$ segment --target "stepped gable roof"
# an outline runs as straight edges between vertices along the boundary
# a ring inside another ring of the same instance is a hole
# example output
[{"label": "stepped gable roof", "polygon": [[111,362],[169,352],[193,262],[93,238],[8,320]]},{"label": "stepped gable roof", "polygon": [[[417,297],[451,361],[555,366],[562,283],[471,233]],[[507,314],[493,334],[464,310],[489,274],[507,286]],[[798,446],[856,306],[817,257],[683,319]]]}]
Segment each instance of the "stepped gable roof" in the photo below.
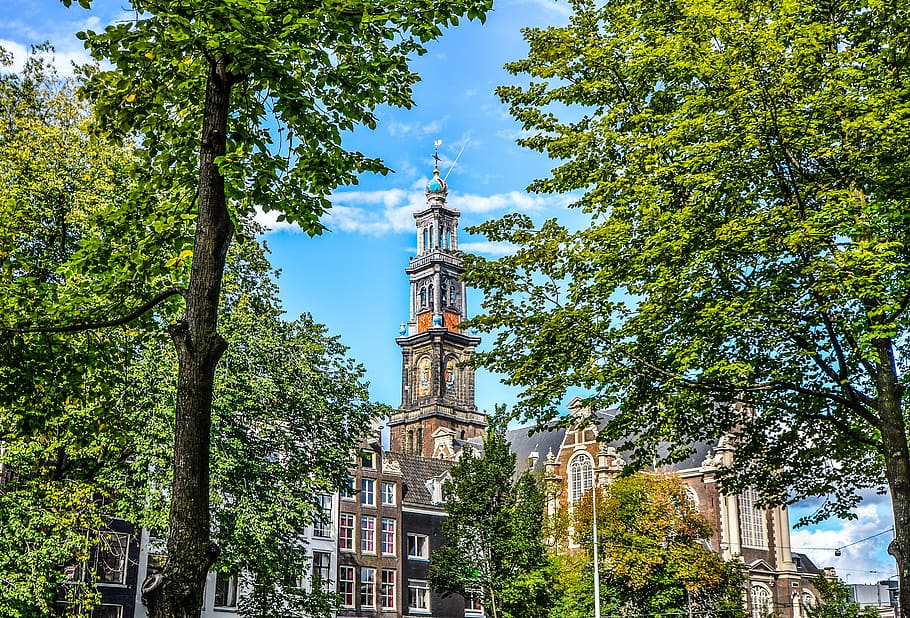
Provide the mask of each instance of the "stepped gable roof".
[{"label": "stepped gable roof", "polygon": [[398,462],[401,468],[403,485],[402,492],[402,503],[409,505],[416,505],[440,508],[439,504],[435,503],[426,482],[432,479],[437,479],[454,466],[455,462],[446,460],[428,458],[396,452],[386,452],[385,458]]},{"label": "stepped gable roof", "polygon": [[819,569],[809,557],[805,554],[796,552],[792,552],[792,558],[798,572],[812,575],[816,575],[819,573]]}]

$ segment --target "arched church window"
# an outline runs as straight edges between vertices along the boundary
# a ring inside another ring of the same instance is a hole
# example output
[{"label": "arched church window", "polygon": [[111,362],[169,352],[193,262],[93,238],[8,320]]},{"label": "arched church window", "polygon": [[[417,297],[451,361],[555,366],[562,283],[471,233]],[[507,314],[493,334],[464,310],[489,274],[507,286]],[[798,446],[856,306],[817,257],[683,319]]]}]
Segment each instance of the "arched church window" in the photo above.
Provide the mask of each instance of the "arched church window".
[{"label": "arched church window", "polygon": [[438,245],[440,248],[444,248],[444,232],[442,228],[440,228],[439,231]]},{"label": "arched church window", "polygon": [[427,306],[427,291],[426,287],[422,287],[420,293],[420,300],[421,308],[426,308]]},{"label": "arched church window", "polygon": [[451,243],[452,237],[452,235],[451,230],[446,229],[448,230],[446,232],[445,245],[447,249],[451,249],[452,247]]},{"label": "arched church window", "polygon": [[431,246],[427,248],[432,249],[434,248],[432,245],[434,238],[434,227],[430,225],[429,232],[429,238],[431,245]]},{"label": "arched church window", "polygon": [[435,303],[434,286],[430,285],[429,288],[429,298],[430,308],[435,310]]},{"label": "arched church window", "polygon": [[423,230],[422,241],[422,245],[421,252],[424,252],[428,250],[428,231],[426,227],[424,227]]},{"label": "arched church window", "polygon": [[750,594],[751,614],[752,618],[767,618],[772,614],[771,593],[767,587],[761,584],[753,584],[750,589]]},{"label": "arched church window", "polygon": [[571,462],[569,466],[570,486],[570,502],[574,503],[581,499],[593,486],[593,462],[590,455],[586,453],[579,453]]},{"label": "arched church window", "polygon": [[456,302],[457,296],[456,289],[455,285],[451,285],[449,289],[449,302],[450,306],[456,306]]}]

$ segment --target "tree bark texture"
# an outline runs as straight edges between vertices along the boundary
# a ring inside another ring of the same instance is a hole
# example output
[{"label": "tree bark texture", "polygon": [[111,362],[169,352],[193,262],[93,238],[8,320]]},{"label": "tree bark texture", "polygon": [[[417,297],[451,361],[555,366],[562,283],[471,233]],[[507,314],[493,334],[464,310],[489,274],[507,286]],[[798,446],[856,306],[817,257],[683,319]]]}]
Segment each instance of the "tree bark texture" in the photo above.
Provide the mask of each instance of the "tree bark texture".
[{"label": "tree bark texture", "polygon": [[902,410],[902,399],[904,388],[899,381],[893,351],[893,342],[889,339],[880,339],[875,343],[878,354],[877,399],[878,414],[881,421],[881,443],[886,475],[891,496],[894,519],[894,538],[887,551],[896,559],[899,582],[899,616],[908,617],[910,606],[910,452],[908,448],[907,429]]},{"label": "tree bark texture", "polygon": [[215,162],[216,158],[225,154],[231,83],[227,70],[228,58],[220,57],[212,61],[207,81],[201,136],[197,221],[191,273],[186,295],[186,314],[183,320],[172,326],[171,335],[176,348],[179,362],[174,443],[173,483],[169,518],[168,557],[159,585],[148,596],[150,618],[198,618],[201,612],[206,574],[217,557],[217,548],[210,540],[209,475],[211,412],[215,369],[227,345],[217,331],[218,308],[227,252],[234,232],[234,227],[227,210],[224,181]]}]

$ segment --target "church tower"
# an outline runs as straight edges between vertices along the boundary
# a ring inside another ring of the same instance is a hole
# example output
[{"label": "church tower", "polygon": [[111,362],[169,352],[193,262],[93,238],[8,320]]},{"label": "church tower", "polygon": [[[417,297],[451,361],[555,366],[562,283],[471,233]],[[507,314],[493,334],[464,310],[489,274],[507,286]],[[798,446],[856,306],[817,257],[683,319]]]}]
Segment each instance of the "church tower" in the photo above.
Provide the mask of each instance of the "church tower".
[{"label": "church tower", "polygon": [[389,419],[391,451],[430,457],[447,457],[450,453],[433,452],[437,444],[482,437],[486,428],[486,415],[477,411],[474,398],[474,369],[462,364],[471,357],[480,339],[463,331],[460,326],[467,314],[465,287],[460,278],[464,271],[462,260],[457,254],[459,211],[446,205],[447,184],[440,176],[436,157],[436,167],[426,189],[427,206],[414,214],[417,231],[417,253],[405,270],[410,279],[410,317],[396,341],[402,347],[402,405]]}]

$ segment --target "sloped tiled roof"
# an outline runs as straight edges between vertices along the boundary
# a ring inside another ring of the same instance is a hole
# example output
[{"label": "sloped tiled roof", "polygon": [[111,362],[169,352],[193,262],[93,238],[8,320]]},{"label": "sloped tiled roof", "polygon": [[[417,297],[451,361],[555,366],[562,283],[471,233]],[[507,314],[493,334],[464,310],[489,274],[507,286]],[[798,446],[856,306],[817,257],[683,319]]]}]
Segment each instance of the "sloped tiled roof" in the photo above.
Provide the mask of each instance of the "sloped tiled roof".
[{"label": "sloped tiled roof", "polygon": [[436,479],[454,466],[455,462],[445,460],[428,458],[408,454],[393,452],[386,452],[385,457],[389,460],[398,462],[402,471],[403,493],[402,501],[404,505],[427,506],[441,508],[441,505],[434,503],[430,492],[427,486],[427,480]]}]

